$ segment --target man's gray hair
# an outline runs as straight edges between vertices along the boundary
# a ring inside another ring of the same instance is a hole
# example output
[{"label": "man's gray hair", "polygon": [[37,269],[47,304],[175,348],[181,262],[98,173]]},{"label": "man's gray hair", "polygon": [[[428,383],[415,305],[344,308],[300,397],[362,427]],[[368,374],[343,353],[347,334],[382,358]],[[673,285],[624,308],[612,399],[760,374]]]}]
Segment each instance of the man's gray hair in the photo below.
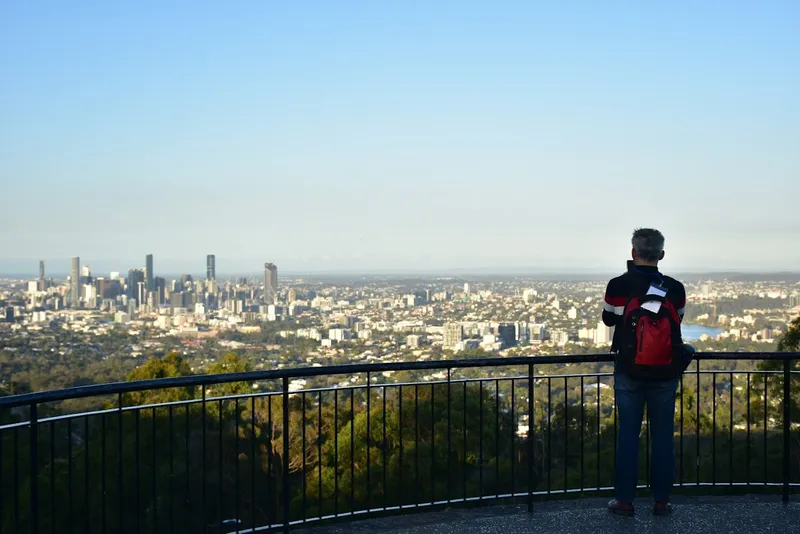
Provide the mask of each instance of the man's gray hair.
[{"label": "man's gray hair", "polygon": [[665,239],[662,233],[656,229],[646,228],[639,228],[634,231],[631,241],[638,257],[645,261],[658,261],[664,249]]}]

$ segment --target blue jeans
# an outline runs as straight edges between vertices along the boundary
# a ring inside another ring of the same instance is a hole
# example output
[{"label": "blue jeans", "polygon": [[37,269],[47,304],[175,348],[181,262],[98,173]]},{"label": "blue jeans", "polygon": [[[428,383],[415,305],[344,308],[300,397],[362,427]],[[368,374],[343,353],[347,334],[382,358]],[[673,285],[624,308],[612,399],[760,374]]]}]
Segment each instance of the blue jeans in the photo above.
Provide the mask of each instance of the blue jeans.
[{"label": "blue jeans", "polygon": [[643,430],[642,424],[645,404],[647,406],[650,428],[652,452],[650,466],[650,481],[653,497],[656,502],[668,502],[673,482],[675,460],[673,440],[675,400],[677,380],[651,381],[637,380],[621,373],[615,373],[615,391],[618,410],[618,440],[616,454],[615,483],[616,500],[626,503],[633,503],[635,497],[638,478],[639,435]]}]

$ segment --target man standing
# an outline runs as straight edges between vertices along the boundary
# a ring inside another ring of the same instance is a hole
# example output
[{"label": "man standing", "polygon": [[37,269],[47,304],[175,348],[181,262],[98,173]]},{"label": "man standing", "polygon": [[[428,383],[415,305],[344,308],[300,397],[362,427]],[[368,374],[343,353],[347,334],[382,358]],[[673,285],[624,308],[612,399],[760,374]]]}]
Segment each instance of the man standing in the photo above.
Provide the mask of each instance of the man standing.
[{"label": "man standing", "polygon": [[669,497],[673,482],[675,458],[673,441],[676,383],[684,367],[682,361],[680,327],[686,301],[685,287],[678,281],[659,272],[658,263],[664,256],[664,236],[656,229],[637,229],[632,236],[632,257],[626,273],[611,280],[607,286],[602,320],[606,325],[615,327],[612,349],[615,354],[615,390],[619,421],[615,476],[615,498],[608,506],[611,512],[623,515],[633,515],[638,473],[638,451],[645,405],[647,409],[652,441],[652,456],[650,478],[654,502],[653,513],[659,515],[670,514]]}]

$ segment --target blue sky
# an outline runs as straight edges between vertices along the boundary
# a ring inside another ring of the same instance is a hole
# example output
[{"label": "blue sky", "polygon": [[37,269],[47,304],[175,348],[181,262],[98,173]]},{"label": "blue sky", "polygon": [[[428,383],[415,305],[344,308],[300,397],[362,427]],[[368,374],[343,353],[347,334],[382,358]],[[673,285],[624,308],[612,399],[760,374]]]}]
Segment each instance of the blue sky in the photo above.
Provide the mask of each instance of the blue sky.
[{"label": "blue sky", "polygon": [[627,256],[629,234],[635,226],[658,226],[668,236],[666,270],[800,270],[800,5],[796,2],[615,2],[321,1],[299,2],[2,2],[0,15],[0,271],[36,271],[38,258],[46,258],[54,271],[66,272],[70,255],[112,271],[143,264],[145,253],[155,253],[157,269],[203,271],[205,254],[216,253],[219,271],[256,271],[267,259],[290,271],[491,269],[501,267],[535,271],[617,270]]}]

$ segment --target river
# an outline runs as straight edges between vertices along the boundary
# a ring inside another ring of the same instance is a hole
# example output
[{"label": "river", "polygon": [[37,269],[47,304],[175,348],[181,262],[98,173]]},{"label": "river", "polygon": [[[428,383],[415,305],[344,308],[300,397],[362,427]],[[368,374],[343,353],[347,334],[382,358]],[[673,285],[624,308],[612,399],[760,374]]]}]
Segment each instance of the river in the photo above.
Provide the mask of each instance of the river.
[{"label": "river", "polygon": [[722,328],[710,327],[694,324],[682,324],[681,328],[683,340],[687,342],[697,341],[703,334],[707,334],[713,338],[725,331]]}]

